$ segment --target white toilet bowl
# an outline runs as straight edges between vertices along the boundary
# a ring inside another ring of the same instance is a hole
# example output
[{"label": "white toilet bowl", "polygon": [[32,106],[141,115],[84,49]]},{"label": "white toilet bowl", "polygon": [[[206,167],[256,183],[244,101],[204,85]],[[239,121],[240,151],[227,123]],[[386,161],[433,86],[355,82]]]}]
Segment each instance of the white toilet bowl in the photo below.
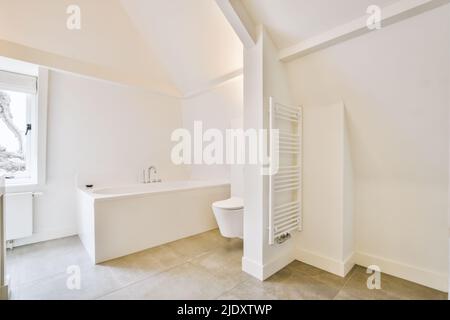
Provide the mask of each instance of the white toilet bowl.
[{"label": "white toilet bowl", "polygon": [[229,238],[243,238],[243,216],[244,208],[243,199],[237,197],[233,197],[223,201],[214,202],[212,206],[214,214],[222,236]]}]

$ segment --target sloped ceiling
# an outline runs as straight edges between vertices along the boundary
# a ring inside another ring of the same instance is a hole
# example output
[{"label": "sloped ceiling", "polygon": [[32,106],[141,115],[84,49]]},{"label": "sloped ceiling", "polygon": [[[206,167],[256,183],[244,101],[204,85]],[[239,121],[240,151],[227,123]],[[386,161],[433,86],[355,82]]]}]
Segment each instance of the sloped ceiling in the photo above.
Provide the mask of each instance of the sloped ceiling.
[{"label": "sloped ceiling", "polygon": [[[223,15],[214,0],[41,0],[37,1],[23,0],[0,0],[0,39],[35,49],[118,71],[119,77],[132,78],[157,91],[173,95],[183,96],[206,88],[217,79],[236,72],[243,67],[242,44]],[[72,4],[77,4],[81,9],[82,30],[73,31],[66,29],[67,7]]]},{"label": "sloped ceiling", "polygon": [[268,30],[273,40],[279,49],[283,49],[291,46],[311,37],[365,15],[369,5],[377,5],[382,8],[397,1],[398,0],[240,0],[244,5],[254,22],[260,24],[264,24]]},{"label": "sloped ceiling", "polygon": [[179,90],[185,95],[207,87],[210,82],[243,67],[243,48],[240,41],[218,7],[214,0],[121,0],[122,5],[141,34],[148,44],[152,45],[159,59],[169,74],[171,79]]},{"label": "sloped ceiling", "polygon": [[[0,0],[0,39],[95,65],[116,70],[125,77],[136,79],[138,83],[164,93],[175,94],[179,93],[165,69],[162,65],[148,41],[144,40],[134,27],[118,0],[41,0],[37,1],[23,0]],[[66,10],[70,4],[78,4],[81,9],[81,30],[68,30],[65,23],[68,17]]]},{"label": "sloped ceiling", "polygon": [[[0,0],[0,39],[116,70],[158,91],[179,96],[187,95],[206,88],[217,79],[236,72],[243,67],[242,44],[214,0],[41,0],[37,1],[23,0]],[[369,5],[376,4],[382,7],[391,4],[396,0],[235,0],[243,3],[255,23],[263,23],[268,29],[277,46],[282,49],[363,15]],[[82,17],[82,30],[72,32],[66,28],[66,9],[69,4],[80,5]]]}]

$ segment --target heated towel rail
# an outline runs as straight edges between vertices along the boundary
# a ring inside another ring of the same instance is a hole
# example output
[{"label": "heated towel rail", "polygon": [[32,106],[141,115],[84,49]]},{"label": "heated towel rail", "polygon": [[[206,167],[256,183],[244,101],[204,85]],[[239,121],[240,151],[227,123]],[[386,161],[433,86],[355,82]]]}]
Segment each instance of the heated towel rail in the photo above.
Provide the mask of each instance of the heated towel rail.
[{"label": "heated towel rail", "polygon": [[270,97],[270,131],[278,130],[278,135],[271,133],[270,146],[270,153],[271,157],[278,156],[278,160],[279,168],[276,174],[270,175],[269,182],[270,186],[269,205],[269,244],[281,243],[290,237],[290,233],[296,230],[302,231],[302,107],[297,107],[280,104]]}]

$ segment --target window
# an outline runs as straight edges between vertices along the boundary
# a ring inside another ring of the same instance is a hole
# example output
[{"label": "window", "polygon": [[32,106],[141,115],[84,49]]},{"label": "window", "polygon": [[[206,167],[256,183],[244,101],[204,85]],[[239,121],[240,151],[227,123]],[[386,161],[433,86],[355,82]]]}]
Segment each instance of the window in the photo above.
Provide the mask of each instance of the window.
[{"label": "window", "polygon": [[36,97],[30,94],[14,91],[0,90],[0,169],[4,170],[9,178],[13,177],[24,179],[32,179],[32,163],[35,162],[32,158],[31,150],[32,144],[32,131],[33,125],[31,117],[32,112],[35,107],[35,101]]},{"label": "window", "polygon": [[13,186],[36,185],[41,183],[45,169],[45,137],[44,132],[45,124],[45,106],[42,102],[46,102],[38,90],[39,78],[34,75],[27,75],[9,71],[1,70],[2,65],[0,59],[0,173],[6,176],[6,186]]}]

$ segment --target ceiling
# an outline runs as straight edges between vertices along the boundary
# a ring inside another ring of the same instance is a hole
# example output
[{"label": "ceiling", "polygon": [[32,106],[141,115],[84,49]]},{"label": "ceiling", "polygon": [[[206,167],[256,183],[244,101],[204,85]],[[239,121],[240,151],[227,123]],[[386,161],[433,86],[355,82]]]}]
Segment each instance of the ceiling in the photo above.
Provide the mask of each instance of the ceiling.
[{"label": "ceiling", "polygon": [[[119,70],[121,74],[138,79],[157,91],[179,96],[186,96],[206,88],[229,74],[233,74],[243,67],[243,46],[214,0],[41,0],[37,1],[21,0],[0,0],[0,39],[112,69]],[[374,3],[384,7],[397,0],[233,0],[242,2],[255,23],[264,23],[277,46],[282,49],[337,26],[364,15],[368,6]],[[74,2],[80,6],[82,17],[82,30],[72,32],[66,28],[66,7]]]},{"label": "ceiling", "polygon": [[174,84],[184,96],[208,86],[211,81],[242,68],[243,64],[243,48],[239,39],[225,18],[214,0],[121,0],[122,5],[132,20],[134,25],[148,45],[152,47]]},{"label": "ceiling", "polygon": [[[143,84],[157,91],[171,95],[184,96],[206,88],[217,79],[236,72],[243,67],[243,46],[214,0],[41,0],[37,1],[23,0],[0,0],[0,39],[31,48],[112,70],[122,78],[134,78],[136,83]],[[72,4],[77,4],[81,11],[81,30],[68,30],[66,26],[67,7]]]},{"label": "ceiling", "polygon": [[[154,53],[133,26],[128,15],[126,14],[118,0],[41,0],[37,1],[21,0],[0,0],[0,39],[5,40],[36,49],[66,57],[112,70],[125,77],[136,79],[136,82],[161,92],[172,94],[178,93],[170,78]],[[81,11],[81,30],[68,30],[66,26],[67,15],[66,10],[69,5],[74,3],[79,4]]]},{"label": "ceiling", "polygon": [[382,8],[399,0],[241,0],[254,22],[258,24],[264,24],[268,30],[273,40],[279,49],[283,49],[291,46],[311,37],[365,15],[369,5],[377,5]]}]

